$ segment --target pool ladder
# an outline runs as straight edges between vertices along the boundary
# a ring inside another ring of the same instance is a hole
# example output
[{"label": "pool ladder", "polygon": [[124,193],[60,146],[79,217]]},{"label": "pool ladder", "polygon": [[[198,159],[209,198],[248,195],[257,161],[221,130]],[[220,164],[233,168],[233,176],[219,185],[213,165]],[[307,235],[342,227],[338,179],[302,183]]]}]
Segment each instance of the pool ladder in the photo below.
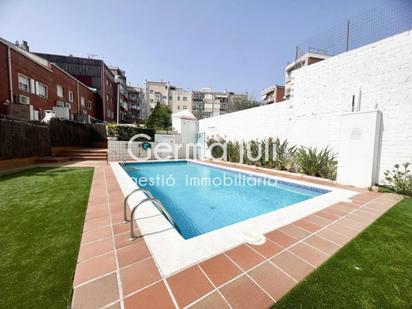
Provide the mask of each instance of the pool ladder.
[{"label": "pool ladder", "polygon": [[[161,202],[152,195],[149,191],[142,188],[135,189],[126,196],[124,202],[124,223],[128,223],[130,221],[130,240],[134,240],[138,238],[137,237],[134,232],[134,215],[139,206],[147,202],[151,202],[178,232],[179,228],[173,219],[167,211]],[[138,204],[133,207],[131,213],[129,221],[127,215],[127,211],[128,201],[131,196],[137,192],[141,192],[145,193],[148,197],[138,202]]]}]

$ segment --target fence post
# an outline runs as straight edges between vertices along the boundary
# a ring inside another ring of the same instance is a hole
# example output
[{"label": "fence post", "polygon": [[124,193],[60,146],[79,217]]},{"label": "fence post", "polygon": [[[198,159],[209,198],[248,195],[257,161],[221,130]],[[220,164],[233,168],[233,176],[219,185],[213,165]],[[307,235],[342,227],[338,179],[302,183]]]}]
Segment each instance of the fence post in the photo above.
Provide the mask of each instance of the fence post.
[{"label": "fence post", "polygon": [[350,26],[350,22],[348,19],[347,24],[346,39],[346,51],[350,50],[349,49],[349,36]]}]

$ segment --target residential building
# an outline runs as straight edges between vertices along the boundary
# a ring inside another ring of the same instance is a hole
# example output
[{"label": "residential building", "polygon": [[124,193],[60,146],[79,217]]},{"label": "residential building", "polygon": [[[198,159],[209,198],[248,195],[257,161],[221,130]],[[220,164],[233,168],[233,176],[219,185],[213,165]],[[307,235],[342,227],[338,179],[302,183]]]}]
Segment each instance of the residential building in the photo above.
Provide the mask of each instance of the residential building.
[{"label": "residential building", "polygon": [[235,107],[237,103],[248,98],[247,94],[235,94],[235,93],[226,91],[222,92],[214,92],[209,88],[202,88],[197,91],[193,91],[193,103],[192,112],[196,115],[198,119],[207,118],[217,116],[235,111]]},{"label": "residential building", "polygon": [[0,38],[0,114],[6,115],[11,118],[25,120],[41,120],[44,116],[46,112],[54,112],[57,117],[85,122],[98,120],[98,109],[97,94],[96,90],[89,87],[82,82],[49,61],[30,52],[27,42],[23,42],[23,44],[14,44],[4,39]]},{"label": "residential building", "polygon": [[315,52],[309,51],[311,52],[306,53],[300,57],[299,57],[293,62],[287,65],[285,71],[285,82],[284,99],[288,99],[293,96],[293,90],[294,86],[292,73],[293,71],[302,67],[311,65],[326,59],[330,57],[328,54],[322,53],[318,51],[313,51]]},{"label": "residential building", "polygon": [[111,122],[117,121],[118,100],[117,89],[118,85],[110,68],[105,64],[103,60],[97,59],[77,57],[71,55],[67,56],[63,55],[57,55],[42,53],[34,53],[37,55],[55,64],[62,69],[76,78],[87,86],[97,89],[98,97],[98,117],[104,121]]},{"label": "residential building", "polygon": [[174,86],[170,86],[168,82],[160,81],[145,81],[145,105],[143,109],[143,118],[146,119],[148,118],[151,112],[158,103],[164,104],[169,106],[170,92],[169,94],[170,88],[174,89]]},{"label": "residential building", "polygon": [[261,105],[264,105],[276,103],[280,102],[284,100],[284,96],[285,88],[286,87],[278,85],[275,85],[268,87],[261,92]]},{"label": "residential building", "polygon": [[190,90],[186,90],[178,88],[174,88],[176,89],[170,90],[169,99],[169,106],[173,114],[174,113],[184,110],[187,110],[192,111],[192,98],[193,92]]},{"label": "residential building", "polygon": [[146,119],[150,114],[153,109],[158,103],[167,105],[173,113],[175,113],[186,109],[194,113],[198,119],[212,117],[227,113],[234,111],[234,106],[241,100],[247,99],[248,95],[247,94],[238,94],[226,91],[220,92],[213,91],[209,88],[202,88],[199,90],[192,90],[180,88],[172,85],[168,82],[160,81],[146,81],[145,86],[145,103],[143,119]]},{"label": "residential building", "polygon": [[128,85],[127,88],[128,100],[127,98],[129,112],[126,115],[126,117],[125,122],[130,123],[142,122],[144,120],[143,115],[143,107],[145,98],[144,93],[144,89],[143,87],[135,86]]},{"label": "residential building", "polygon": [[127,81],[125,71],[120,69],[119,67],[115,67],[111,66],[110,69],[114,77],[114,80],[117,85],[116,99],[117,103],[118,101],[116,114],[117,115],[116,122],[123,123],[127,122],[129,110],[128,104]]}]

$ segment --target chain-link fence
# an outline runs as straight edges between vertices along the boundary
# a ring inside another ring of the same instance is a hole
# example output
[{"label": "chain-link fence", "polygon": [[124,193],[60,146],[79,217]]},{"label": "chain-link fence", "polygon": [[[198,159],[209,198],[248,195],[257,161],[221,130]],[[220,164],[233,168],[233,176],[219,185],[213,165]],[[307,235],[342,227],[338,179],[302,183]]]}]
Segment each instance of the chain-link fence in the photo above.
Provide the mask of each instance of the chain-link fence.
[{"label": "chain-link fence", "polygon": [[330,55],[336,55],[382,39],[398,33],[412,29],[412,0],[389,0],[384,6],[371,9],[357,16],[351,18],[298,44],[297,47],[296,57],[299,57],[308,52],[312,52]]}]

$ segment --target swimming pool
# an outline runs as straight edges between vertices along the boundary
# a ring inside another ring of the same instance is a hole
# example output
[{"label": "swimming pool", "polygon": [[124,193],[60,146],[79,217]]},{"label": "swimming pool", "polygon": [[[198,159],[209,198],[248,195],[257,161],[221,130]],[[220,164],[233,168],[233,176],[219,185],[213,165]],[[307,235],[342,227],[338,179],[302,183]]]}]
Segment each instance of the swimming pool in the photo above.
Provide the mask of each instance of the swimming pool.
[{"label": "swimming pool", "polygon": [[322,195],[331,191],[325,189],[298,184],[272,178],[253,175],[186,161],[168,161],[163,162],[126,163],[123,167],[127,174],[137,182],[138,186],[148,189],[165,207],[175,221],[183,238],[189,239],[252,218]]}]

